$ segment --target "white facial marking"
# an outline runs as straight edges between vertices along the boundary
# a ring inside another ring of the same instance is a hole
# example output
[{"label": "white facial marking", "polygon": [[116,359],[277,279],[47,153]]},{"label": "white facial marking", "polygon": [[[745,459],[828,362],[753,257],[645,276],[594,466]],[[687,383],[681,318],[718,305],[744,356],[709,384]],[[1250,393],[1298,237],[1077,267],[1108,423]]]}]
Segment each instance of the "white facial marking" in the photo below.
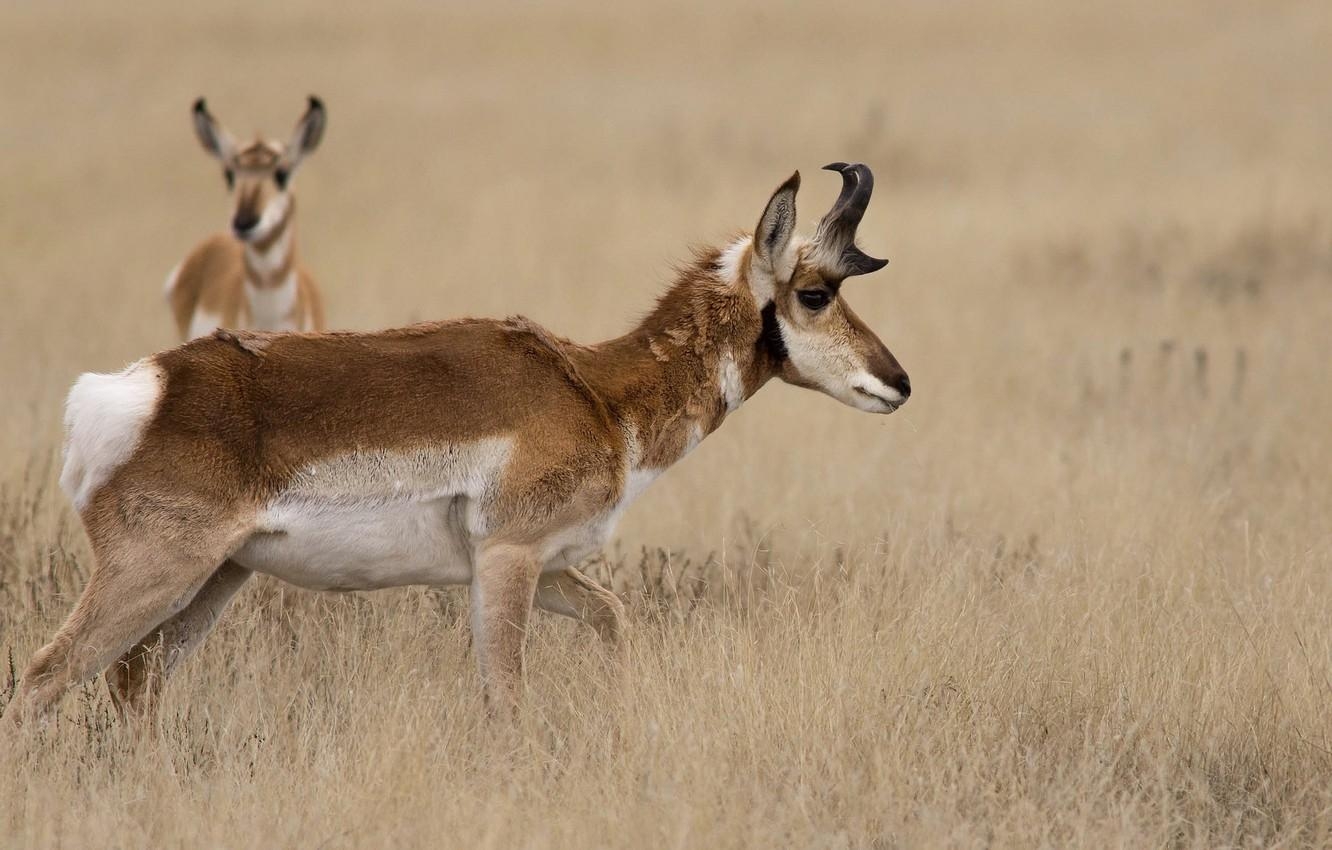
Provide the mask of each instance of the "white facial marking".
[{"label": "white facial marking", "polygon": [[250,307],[251,319],[250,325],[252,330],[271,331],[281,331],[298,330],[298,317],[294,314],[298,293],[297,273],[294,268],[277,287],[258,287],[247,276],[244,283],[244,291]]},{"label": "white facial marking", "polygon": [[136,362],[117,374],[85,373],[76,381],[66,400],[64,462],[60,481],[61,487],[80,512],[88,505],[95,493],[133,453],[147,424],[155,412],[165,381],[160,369],[150,358]]},{"label": "white facial marking", "polygon": [[801,377],[822,391],[849,406],[868,412],[891,412],[904,401],[900,393],[887,385],[867,371],[858,354],[838,339],[817,331],[802,330],[779,316],[778,322],[791,364]]},{"label": "white facial marking", "polygon": [[265,240],[285,218],[290,205],[290,194],[283,192],[273,197],[266,205],[260,217],[259,221],[247,236],[246,242],[256,242]]},{"label": "white facial marking", "polygon": [[863,371],[853,376],[849,383],[855,395],[856,406],[869,412],[892,412],[906,400],[901,392],[890,386],[868,372]]}]

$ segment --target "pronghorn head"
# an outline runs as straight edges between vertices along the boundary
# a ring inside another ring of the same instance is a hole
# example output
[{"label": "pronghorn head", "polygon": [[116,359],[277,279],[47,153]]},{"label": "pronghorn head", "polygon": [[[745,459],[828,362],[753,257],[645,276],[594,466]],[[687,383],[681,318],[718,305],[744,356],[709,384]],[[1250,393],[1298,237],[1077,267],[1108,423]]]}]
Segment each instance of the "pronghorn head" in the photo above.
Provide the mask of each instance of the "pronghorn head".
[{"label": "pronghorn head", "polygon": [[202,146],[222,163],[227,184],[235,199],[232,218],[232,229],[237,238],[245,242],[263,243],[284,224],[291,208],[290,181],[301,161],[319,145],[326,125],[325,109],[320,99],[311,95],[306,113],[299,121],[289,142],[257,138],[243,147],[209,112],[204,99],[200,97],[193,105],[193,120],[195,131]]},{"label": "pronghorn head", "polygon": [[870,169],[862,164],[834,163],[824,168],[840,172],[844,183],[839,197],[819,225],[812,241],[794,235],[796,212],[795,200],[801,179],[797,171],[771,197],[755,231],[748,280],[763,316],[764,341],[777,366],[777,374],[790,384],[820,390],[850,406],[869,412],[890,413],[906,402],[911,390],[907,373],[870,328],[863,323],[839,293],[846,278],[880,270],[888,261],[867,256],[855,244],[856,230],[868,204],[874,184]]}]

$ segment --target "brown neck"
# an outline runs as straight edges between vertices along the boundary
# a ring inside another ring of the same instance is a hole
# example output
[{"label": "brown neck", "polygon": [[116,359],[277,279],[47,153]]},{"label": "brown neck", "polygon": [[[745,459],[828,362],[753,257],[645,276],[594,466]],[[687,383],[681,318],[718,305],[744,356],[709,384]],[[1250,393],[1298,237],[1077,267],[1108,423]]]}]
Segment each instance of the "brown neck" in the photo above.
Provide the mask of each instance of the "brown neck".
[{"label": "brown neck", "polygon": [[726,415],[776,374],[780,367],[763,336],[763,319],[746,279],[723,281],[721,251],[701,252],[640,325],[624,336],[581,350],[574,356],[579,372],[605,402],[619,421],[634,431],[638,444],[639,468],[662,468],[670,465],[719,425]]}]

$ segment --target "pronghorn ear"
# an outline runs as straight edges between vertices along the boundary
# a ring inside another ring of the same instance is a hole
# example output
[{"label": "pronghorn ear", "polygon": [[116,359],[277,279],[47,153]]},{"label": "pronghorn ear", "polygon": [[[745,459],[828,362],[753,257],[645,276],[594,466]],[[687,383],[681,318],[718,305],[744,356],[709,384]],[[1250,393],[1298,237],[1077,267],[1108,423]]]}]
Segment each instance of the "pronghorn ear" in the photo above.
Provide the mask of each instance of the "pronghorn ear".
[{"label": "pronghorn ear", "polygon": [[325,106],[318,97],[310,95],[307,110],[297,124],[287,148],[288,170],[293,169],[303,157],[314,151],[320,143],[327,123]]},{"label": "pronghorn ear", "polygon": [[200,97],[193,103],[192,114],[193,124],[197,138],[206,151],[226,163],[235,152],[235,142],[230,133],[223,128],[209,112],[204,98]]},{"label": "pronghorn ear", "polygon": [[754,243],[755,257],[771,268],[784,255],[794,232],[796,221],[796,197],[800,184],[800,175],[797,171],[772,194],[755,230]]}]

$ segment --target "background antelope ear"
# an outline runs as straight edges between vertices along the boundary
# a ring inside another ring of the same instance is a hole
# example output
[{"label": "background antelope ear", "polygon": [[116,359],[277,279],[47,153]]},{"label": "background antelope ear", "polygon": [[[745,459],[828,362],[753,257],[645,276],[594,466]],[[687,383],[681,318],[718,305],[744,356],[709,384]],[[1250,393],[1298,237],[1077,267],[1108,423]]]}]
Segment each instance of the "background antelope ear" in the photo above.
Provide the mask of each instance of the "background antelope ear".
[{"label": "background antelope ear", "polygon": [[321,142],[327,122],[325,106],[317,96],[310,95],[307,110],[297,124],[287,148],[286,156],[288,169],[294,169],[303,157],[314,151]]},{"label": "background antelope ear", "polygon": [[225,163],[230,159],[235,150],[234,140],[230,133],[223,128],[209,112],[204,98],[200,97],[193,103],[192,114],[193,126],[198,139],[206,151]]},{"label": "background antelope ear", "polygon": [[770,268],[784,255],[795,229],[796,219],[796,195],[800,185],[800,175],[797,171],[772,194],[755,230],[754,243],[755,257]]}]

